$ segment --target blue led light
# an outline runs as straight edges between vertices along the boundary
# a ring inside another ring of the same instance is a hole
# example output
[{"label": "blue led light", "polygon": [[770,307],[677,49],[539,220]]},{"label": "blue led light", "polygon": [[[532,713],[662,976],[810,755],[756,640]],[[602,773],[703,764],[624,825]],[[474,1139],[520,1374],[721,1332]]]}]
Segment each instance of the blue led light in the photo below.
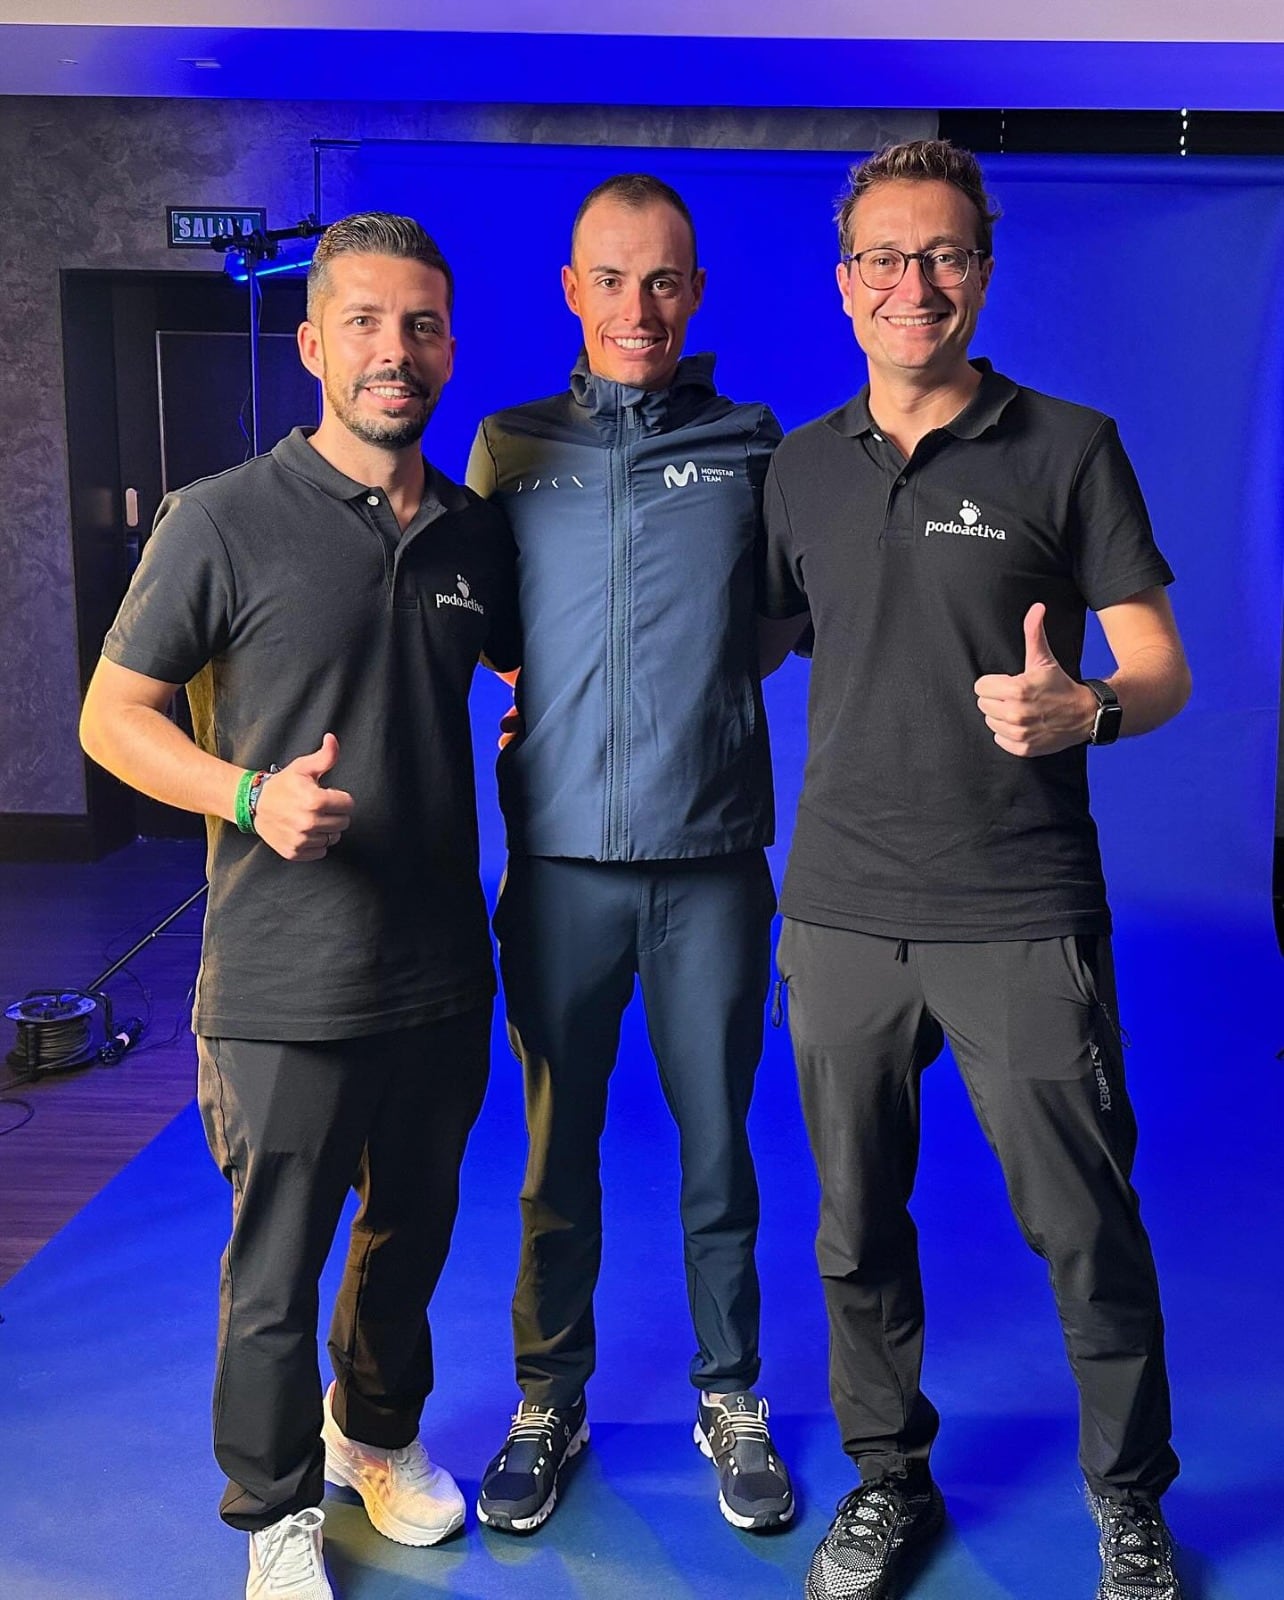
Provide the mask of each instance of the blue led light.
[{"label": "blue led light", "polygon": [[[255,276],[260,280],[273,276],[304,276],[309,269],[315,252],[315,239],[283,240],[277,247],[275,255],[261,261],[256,268]],[[233,248],[225,252],[223,270],[233,283],[248,284],[250,274],[244,251]]]}]

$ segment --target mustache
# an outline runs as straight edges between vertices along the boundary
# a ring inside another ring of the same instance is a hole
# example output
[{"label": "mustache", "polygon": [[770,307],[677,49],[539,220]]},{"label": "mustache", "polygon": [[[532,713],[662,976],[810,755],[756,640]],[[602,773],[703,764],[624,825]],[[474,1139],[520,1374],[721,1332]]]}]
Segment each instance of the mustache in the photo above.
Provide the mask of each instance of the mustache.
[{"label": "mustache", "polygon": [[394,369],[388,368],[365,376],[357,381],[356,391],[376,385],[397,383],[404,386],[417,396],[425,398],[429,397],[429,389],[405,369]]}]

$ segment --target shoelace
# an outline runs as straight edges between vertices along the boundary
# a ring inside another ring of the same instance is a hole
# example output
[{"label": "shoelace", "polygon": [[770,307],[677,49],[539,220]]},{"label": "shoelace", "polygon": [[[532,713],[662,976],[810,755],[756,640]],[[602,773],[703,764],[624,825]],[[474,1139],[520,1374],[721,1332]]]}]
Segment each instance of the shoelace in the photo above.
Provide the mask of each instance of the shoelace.
[{"label": "shoelace", "polygon": [[1166,1543],[1160,1522],[1154,1510],[1143,1502],[1123,1500],[1111,1503],[1106,1513],[1106,1541],[1111,1554],[1137,1578],[1163,1580],[1169,1577]]},{"label": "shoelace", "polygon": [[720,1403],[713,1408],[717,1418],[715,1426],[722,1430],[726,1436],[721,1442],[725,1447],[732,1447],[739,1442],[757,1442],[769,1448],[771,1442],[767,1422],[769,1413],[766,1401],[760,1400],[754,1412]]},{"label": "shoelace", "polygon": [[904,1512],[904,1505],[900,1496],[875,1486],[857,1489],[847,1496],[838,1508],[837,1518],[844,1530],[867,1538],[871,1543],[891,1539]]},{"label": "shoelace", "polygon": [[551,1446],[553,1433],[558,1421],[555,1409],[526,1408],[513,1415],[507,1441],[508,1447],[518,1443],[535,1443],[543,1439]]},{"label": "shoelace", "polygon": [[314,1581],[320,1578],[312,1534],[323,1523],[322,1513],[309,1509],[286,1518],[255,1536],[260,1569],[267,1575],[267,1588],[274,1591],[287,1590],[309,1580]]},{"label": "shoelace", "polygon": [[409,1445],[390,1452],[390,1461],[393,1468],[409,1487],[425,1487],[430,1483],[433,1473],[431,1462],[421,1444],[413,1442]]}]

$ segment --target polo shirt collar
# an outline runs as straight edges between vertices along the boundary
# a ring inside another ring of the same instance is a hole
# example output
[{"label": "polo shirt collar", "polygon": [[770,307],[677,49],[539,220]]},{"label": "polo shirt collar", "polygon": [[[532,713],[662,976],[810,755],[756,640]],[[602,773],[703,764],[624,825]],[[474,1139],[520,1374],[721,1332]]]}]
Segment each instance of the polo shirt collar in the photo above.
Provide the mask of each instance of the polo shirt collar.
[{"label": "polo shirt collar", "polygon": [[[280,466],[301,477],[335,500],[346,501],[365,500],[374,486],[353,480],[334,466],[308,442],[315,428],[296,427],[271,450],[271,455]],[[423,506],[437,505],[444,511],[459,510],[465,503],[464,490],[440,473],[425,457],[425,480]]]},{"label": "polo shirt collar", "polygon": [[970,363],[981,375],[981,382],[969,405],[946,425],[946,430],[961,438],[976,438],[998,423],[1005,409],[1018,392],[1018,386],[1010,379],[996,372],[987,358],[977,358]]},{"label": "polo shirt collar", "polygon": [[[1018,386],[1009,378],[996,372],[987,358],[975,358],[970,363],[981,375],[980,385],[968,405],[943,428],[959,438],[976,438],[998,422],[1007,406],[1018,392]],[[875,433],[879,428],[869,409],[869,384],[829,417],[830,427],[845,437],[856,438]]]}]

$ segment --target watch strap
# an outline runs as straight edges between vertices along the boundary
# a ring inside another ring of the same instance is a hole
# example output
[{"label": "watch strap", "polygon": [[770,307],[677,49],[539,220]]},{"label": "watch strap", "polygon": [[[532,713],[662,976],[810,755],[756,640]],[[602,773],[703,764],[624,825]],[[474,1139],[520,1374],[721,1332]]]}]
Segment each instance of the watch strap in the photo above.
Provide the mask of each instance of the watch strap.
[{"label": "watch strap", "polygon": [[1122,722],[1122,709],[1117,695],[1109,683],[1101,679],[1085,678],[1083,682],[1093,693],[1097,700],[1097,710],[1089,737],[1089,742],[1094,745],[1105,745],[1113,743],[1119,738]]}]

